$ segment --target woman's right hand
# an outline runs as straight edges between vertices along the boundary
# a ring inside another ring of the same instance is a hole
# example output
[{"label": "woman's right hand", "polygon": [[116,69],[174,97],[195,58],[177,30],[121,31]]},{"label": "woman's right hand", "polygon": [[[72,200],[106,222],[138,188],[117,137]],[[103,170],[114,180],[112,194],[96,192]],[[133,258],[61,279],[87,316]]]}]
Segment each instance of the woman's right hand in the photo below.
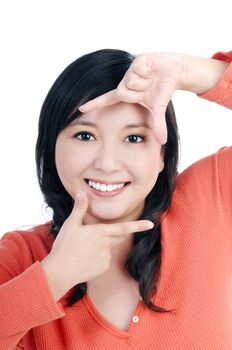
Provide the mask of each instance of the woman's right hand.
[{"label": "woman's right hand", "polygon": [[144,231],[153,228],[153,222],[146,220],[142,220],[110,224],[101,224],[83,225],[83,219],[88,207],[88,199],[85,193],[81,191],[82,199],[76,197],[73,209],[71,213],[62,226],[54,242],[50,254],[41,262],[47,276],[50,287],[54,295],[57,300],[70,289],[77,284],[88,281],[101,274],[109,268],[111,257],[111,247],[124,241],[127,237],[135,232]]}]

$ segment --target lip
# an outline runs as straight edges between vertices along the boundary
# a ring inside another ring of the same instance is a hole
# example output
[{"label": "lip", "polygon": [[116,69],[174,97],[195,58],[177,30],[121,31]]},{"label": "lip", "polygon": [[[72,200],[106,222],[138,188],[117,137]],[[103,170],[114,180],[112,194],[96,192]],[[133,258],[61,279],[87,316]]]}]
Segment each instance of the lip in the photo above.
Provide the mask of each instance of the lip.
[{"label": "lip", "polygon": [[106,185],[117,184],[128,183],[128,181],[112,181],[110,182],[99,179],[93,178],[86,178],[85,181],[87,180],[94,181],[96,183],[104,184]]},{"label": "lip", "polygon": [[[104,192],[97,190],[93,188],[88,185],[87,179],[86,178],[85,183],[88,188],[90,192],[100,197],[112,197],[117,195],[124,191],[128,186],[131,183],[128,183],[122,187],[118,189],[114,190],[110,192],[106,191]],[[121,183],[123,182],[119,182],[117,183]]]}]

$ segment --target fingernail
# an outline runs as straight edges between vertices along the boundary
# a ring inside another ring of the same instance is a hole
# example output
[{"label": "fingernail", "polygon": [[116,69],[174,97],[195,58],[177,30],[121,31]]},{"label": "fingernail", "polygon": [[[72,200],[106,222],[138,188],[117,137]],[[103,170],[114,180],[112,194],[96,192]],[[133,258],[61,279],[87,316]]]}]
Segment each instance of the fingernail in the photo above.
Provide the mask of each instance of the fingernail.
[{"label": "fingernail", "polygon": [[82,201],[84,198],[83,192],[81,191],[77,191],[76,196],[77,201]]},{"label": "fingernail", "polygon": [[145,225],[147,229],[150,229],[154,227],[154,224],[151,222],[147,222],[149,223],[145,223],[147,224]]}]

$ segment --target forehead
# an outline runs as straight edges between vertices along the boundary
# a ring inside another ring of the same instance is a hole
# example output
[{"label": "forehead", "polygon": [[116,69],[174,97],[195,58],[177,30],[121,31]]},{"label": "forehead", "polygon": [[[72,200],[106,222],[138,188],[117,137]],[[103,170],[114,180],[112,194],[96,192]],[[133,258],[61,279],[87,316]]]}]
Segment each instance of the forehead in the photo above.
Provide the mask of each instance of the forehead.
[{"label": "forehead", "polygon": [[86,125],[93,123],[100,127],[108,126],[115,127],[122,127],[131,124],[131,127],[133,127],[133,124],[139,124],[134,127],[142,126],[149,127],[149,118],[151,118],[150,112],[145,108],[137,104],[127,103],[121,102],[114,105],[99,109],[83,114],[72,122],[70,126],[79,124]]}]

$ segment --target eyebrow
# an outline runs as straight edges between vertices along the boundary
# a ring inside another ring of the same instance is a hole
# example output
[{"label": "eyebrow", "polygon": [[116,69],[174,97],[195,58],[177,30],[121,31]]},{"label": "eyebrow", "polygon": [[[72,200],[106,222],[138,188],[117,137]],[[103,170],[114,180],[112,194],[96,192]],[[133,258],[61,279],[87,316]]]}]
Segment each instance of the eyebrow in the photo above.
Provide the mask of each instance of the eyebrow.
[{"label": "eyebrow", "polygon": [[[92,126],[98,128],[98,125],[97,124],[92,122],[86,121],[85,121],[76,120],[71,123],[70,122],[70,126],[77,125]],[[129,124],[124,126],[124,128],[130,129],[131,128],[135,128],[144,127],[150,129],[150,128],[147,124],[140,122],[136,123]]]}]

